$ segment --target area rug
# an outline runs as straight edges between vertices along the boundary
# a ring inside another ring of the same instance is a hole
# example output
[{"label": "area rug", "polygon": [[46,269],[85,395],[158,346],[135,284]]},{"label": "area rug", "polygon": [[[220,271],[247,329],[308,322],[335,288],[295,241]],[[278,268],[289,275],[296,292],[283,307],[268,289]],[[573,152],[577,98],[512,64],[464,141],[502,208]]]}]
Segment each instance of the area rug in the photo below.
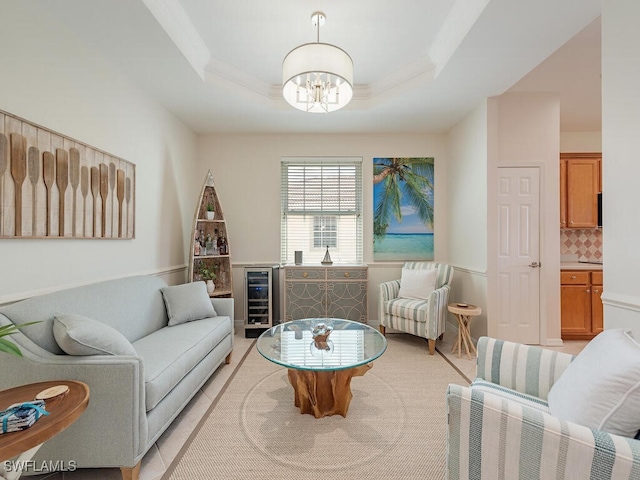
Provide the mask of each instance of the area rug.
[{"label": "area rug", "polygon": [[334,416],[317,419],[310,415],[302,415],[293,403],[293,389],[287,380],[287,370],[264,359],[253,346],[220,398],[214,405],[198,430],[186,444],[182,456],[168,469],[165,479],[254,479],[258,478],[285,479],[315,478],[330,479],[445,479],[447,413],[444,394],[449,383],[468,384],[467,380],[439,354],[430,357],[425,339],[402,334],[387,335],[388,349],[364,376],[353,378],[351,385],[353,396],[347,417]]}]

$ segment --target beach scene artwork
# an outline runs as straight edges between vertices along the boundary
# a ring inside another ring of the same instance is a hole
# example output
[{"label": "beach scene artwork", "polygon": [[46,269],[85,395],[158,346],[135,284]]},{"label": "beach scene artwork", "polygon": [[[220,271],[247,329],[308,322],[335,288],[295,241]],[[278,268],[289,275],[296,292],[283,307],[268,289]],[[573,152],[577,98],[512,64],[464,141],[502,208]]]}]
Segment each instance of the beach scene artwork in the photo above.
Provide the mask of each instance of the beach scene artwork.
[{"label": "beach scene artwork", "polygon": [[434,259],[434,201],[434,157],[417,157],[415,158],[373,158],[374,261],[413,261]]}]

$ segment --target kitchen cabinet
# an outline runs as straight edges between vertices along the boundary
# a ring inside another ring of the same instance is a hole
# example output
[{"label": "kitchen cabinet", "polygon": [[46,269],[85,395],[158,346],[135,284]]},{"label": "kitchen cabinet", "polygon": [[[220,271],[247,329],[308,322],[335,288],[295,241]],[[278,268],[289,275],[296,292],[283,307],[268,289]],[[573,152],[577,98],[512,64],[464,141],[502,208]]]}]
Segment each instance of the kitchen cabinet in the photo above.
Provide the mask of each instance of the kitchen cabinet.
[{"label": "kitchen cabinet", "polygon": [[603,305],[601,297],[603,289],[603,275],[601,271],[595,271],[591,273],[592,286],[591,289],[591,301],[592,323],[592,332],[597,335],[599,333],[603,331]]},{"label": "kitchen cabinet", "polygon": [[561,275],[561,335],[563,339],[591,339],[603,330],[603,310],[601,298],[602,290],[602,271],[578,271],[562,270]]},{"label": "kitchen cabinet", "polygon": [[367,292],[367,266],[334,266],[320,267],[304,266],[285,266],[284,295],[284,320],[288,321],[305,318],[339,318],[367,323],[368,317]]},{"label": "kitchen cabinet", "polygon": [[561,228],[596,228],[598,222],[597,195],[601,190],[601,153],[562,153],[560,161],[560,218]]}]

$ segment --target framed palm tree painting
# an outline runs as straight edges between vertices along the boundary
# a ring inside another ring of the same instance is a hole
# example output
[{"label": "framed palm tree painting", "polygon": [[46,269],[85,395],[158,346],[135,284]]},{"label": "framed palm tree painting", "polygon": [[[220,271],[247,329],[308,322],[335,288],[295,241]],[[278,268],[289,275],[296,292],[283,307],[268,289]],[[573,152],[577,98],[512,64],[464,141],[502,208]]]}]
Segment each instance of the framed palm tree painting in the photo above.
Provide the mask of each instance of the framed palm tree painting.
[{"label": "framed palm tree painting", "polygon": [[422,157],[420,158],[373,158],[373,178],[374,212],[373,219],[374,245],[374,261],[385,261],[434,260],[434,157]]}]

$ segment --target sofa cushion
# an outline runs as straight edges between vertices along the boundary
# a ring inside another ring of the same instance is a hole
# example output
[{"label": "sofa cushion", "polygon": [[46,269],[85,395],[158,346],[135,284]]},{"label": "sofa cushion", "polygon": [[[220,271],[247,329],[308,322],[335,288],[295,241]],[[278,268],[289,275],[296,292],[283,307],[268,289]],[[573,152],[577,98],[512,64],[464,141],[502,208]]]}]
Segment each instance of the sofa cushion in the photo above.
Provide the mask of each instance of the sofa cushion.
[{"label": "sofa cushion", "polygon": [[537,397],[516,391],[482,379],[476,379],[471,383],[471,388],[476,391],[480,391],[497,396],[506,400],[518,403],[519,404],[549,414],[550,410],[547,402]]},{"label": "sofa cushion", "polygon": [[592,340],[565,370],[549,391],[548,400],[552,414],[558,418],[592,428],[628,437],[634,437],[640,428],[640,346],[631,335],[631,331],[620,329],[613,329],[602,332]]},{"label": "sofa cushion", "polygon": [[233,331],[231,318],[224,315],[178,325],[161,329],[137,341],[132,345],[143,359],[145,380],[146,410],[151,410],[211,351],[227,336]]},{"label": "sofa cushion", "polygon": [[118,331],[96,320],[84,316],[72,314],[59,314],[54,317],[53,330],[54,338],[62,350],[69,355],[136,355],[136,351],[128,340]]},{"label": "sofa cushion", "polygon": [[410,319],[416,322],[424,323],[427,321],[429,302],[425,300],[398,298],[383,303],[383,313],[389,314],[393,316]]},{"label": "sofa cushion", "polygon": [[167,325],[172,326],[187,322],[217,316],[209,296],[204,282],[195,282],[162,288],[161,290],[164,300],[169,320]]},{"label": "sofa cushion", "polygon": [[430,293],[434,290],[438,273],[436,269],[411,269],[403,268],[402,272],[398,297],[402,298],[419,299],[427,300]]}]

